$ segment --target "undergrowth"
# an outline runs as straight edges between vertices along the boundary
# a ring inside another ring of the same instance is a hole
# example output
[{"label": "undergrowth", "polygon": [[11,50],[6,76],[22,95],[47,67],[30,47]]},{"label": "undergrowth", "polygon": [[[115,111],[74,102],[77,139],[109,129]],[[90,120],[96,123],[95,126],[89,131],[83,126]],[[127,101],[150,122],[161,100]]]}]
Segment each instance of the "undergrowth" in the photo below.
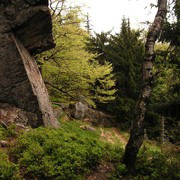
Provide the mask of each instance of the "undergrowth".
[{"label": "undergrowth", "polygon": [[[114,169],[109,176],[109,180],[114,180],[123,179],[126,174],[126,167],[121,162],[124,150],[122,144],[117,142],[113,144],[104,142],[100,140],[100,135],[101,133],[100,128],[96,127],[96,131],[86,131],[81,129],[80,126],[85,123],[78,121],[61,121],[61,128],[57,129],[41,128],[33,129],[28,132],[24,132],[17,138],[15,147],[7,151],[0,151],[0,179],[6,180],[7,179],[40,179],[47,180],[45,179],[74,180],[82,180],[100,164],[100,163],[105,161],[114,164]],[[137,159],[136,168],[132,180],[165,180],[163,179],[173,180],[180,179],[180,175],[179,154],[172,148],[167,149],[169,145],[158,147],[157,145],[148,142],[143,145]],[[2,128],[0,128],[0,138],[10,137],[13,133],[13,128],[6,134]],[[9,159],[10,156],[11,162]]]},{"label": "undergrowth", "polygon": [[11,179],[17,179],[18,177],[18,166],[15,164],[9,161],[8,155],[4,152],[1,149],[0,151],[0,179],[6,180]]},{"label": "undergrowth", "polygon": [[[133,176],[132,174],[130,180],[180,180],[180,154],[169,144],[162,145],[156,146],[153,144],[148,142],[148,143],[145,142],[140,151],[137,158],[134,172]],[[123,179],[124,175],[125,177],[127,172],[126,167],[120,162],[117,163],[115,163],[115,168],[114,172],[111,173],[109,178],[110,180],[114,180]]]},{"label": "undergrowth", "polygon": [[18,139],[17,144],[12,154],[13,154],[16,161],[19,165],[22,170],[20,175],[24,178],[28,178],[32,179],[36,178],[45,179],[81,179],[91,170],[97,166],[100,162],[103,156],[104,149],[103,145],[98,142],[95,138],[84,136],[79,132],[74,132],[66,130],[70,132],[66,132],[61,129],[56,130],[44,128],[39,128],[31,131],[22,135]]}]

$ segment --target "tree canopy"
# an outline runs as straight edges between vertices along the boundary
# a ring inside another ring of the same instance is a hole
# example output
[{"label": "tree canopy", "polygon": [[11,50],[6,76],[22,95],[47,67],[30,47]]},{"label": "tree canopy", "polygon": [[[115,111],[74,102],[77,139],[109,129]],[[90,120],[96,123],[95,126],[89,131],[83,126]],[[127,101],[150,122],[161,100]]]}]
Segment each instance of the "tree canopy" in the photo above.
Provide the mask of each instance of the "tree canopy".
[{"label": "tree canopy", "polygon": [[86,45],[88,41],[89,35],[86,30],[81,27],[81,24],[84,19],[79,15],[80,11],[79,7],[74,9],[69,9],[66,13],[56,14],[53,17],[54,32],[54,36],[56,47],[50,51],[47,52],[39,56],[38,60],[41,65],[42,74],[47,85],[51,96],[53,101],[61,103],[68,104],[74,103],[78,101],[82,98],[91,105],[95,107],[96,102],[106,103],[111,100],[115,99],[114,93],[116,92],[115,88],[115,79],[113,73],[112,74],[113,69],[111,63],[107,62],[102,65],[94,58],[99,55],[97,54],[88,52],[86,49]]},{"label": "tree canopy", "polygon": [[129,20],[124,18],[123,18],[121,26],[120,32],[113,35],[109,32],[103,32],[99,34],[96,34],[96,36],[91,38],[91,43],[89,46],[90,51],[98,53],[100,54],[96,58],[102,65],[106,61],[111,62],[113,66],[113,71],[115,75],[117,92],[116,93],[116,98],[113,102],[109,103],[109,106],[104,107],[100,104],[101,108],[108,110],[111,113],[116,115],[121,121],[126,122],[130,122],[133,117],[132,110],[134,106],[138,96],[138,92],[140,88],[141,77],[142,63],[144,52],[144,46],[142,41],[140,37],[141,34],[139,30],[135,30],[131,29]]}]

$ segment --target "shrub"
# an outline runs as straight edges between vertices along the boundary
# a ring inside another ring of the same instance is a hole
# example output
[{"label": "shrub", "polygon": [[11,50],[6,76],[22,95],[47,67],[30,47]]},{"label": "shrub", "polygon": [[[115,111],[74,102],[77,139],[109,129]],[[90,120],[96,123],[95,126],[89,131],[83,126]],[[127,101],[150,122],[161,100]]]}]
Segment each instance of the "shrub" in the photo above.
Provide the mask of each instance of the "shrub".
[{"label": "shrub", "polygon": [[110,144],[106,143],[105,146],[106,152],[105,150],[104,158],[108,161],[113,162],[117,163],[115,162],[119,162],[121,161],[124,150],[119,144]]},{"label": "shrub", "polygon": [[0,124],[0,140],[7,138],[14,137],[16,137],[17,134],[15,130],[16,126],[13,124],[9,126],[8,125],[7,129],[3,128]]},{"label": "shrub", "polygon": [[3,152],[0,149],[0,179],[5,179],[3,180],[12,179],[16,179],[17,175],[17,171],[18,169],[17,165],[14,165],[16,164],[10,162],[7,155]]},{"label": "shrub", "polygon": [[179,155],[175,153],[170,152],[158,151],[152,152],[154,151],[147,151],[142,153],[140,153],[137,160],[136,171],[136,175],[137,179],[143,179],[158,180],[162,180],[166,179],[171,180],[176,180],[180,179],[180,166]]},{"label": "shrub", "polygon": [[116,163],[115,165],[115,169],[111,174],[110,172],[109,179],[112,180],[116,180],[123,179],[123,177],[127,171],[126,166],[123,164],[119,162],[120,163]]},{"label": "shrub", "polygon": [[[138,155],[135,168],[134,174],[126,174],[126,169],[125,165],[123,165],[121,161],[115,163],[115,168],[113,172],[110,175],[109,179],[114,180],[122,179],[126,178],[134,180],[166,180],[164,179],[171,180],[179,180],[180,178],[180,159],[179,155],[174,148],[169,148],[171,147],[169,144],[164,147],[166,147],[165,149],[161,149],[156,146],[151,144],[152,145],[148,145],[148,149],[141,149],[140,153]],[[112,153],[111,159],[113,156],[115,157]],[[131,177],[126,177],[126,176],[130,176]],[[114,153],[117,151],[113,151]]]},{"label": "shrub", "polygon": [[0,140],[3,140],[5,137],[5,132],[4,128],[1,127],[1,124],[0,126]]},{"label": "shrub", "polygon": [[89,170],[95,168],[100,161],[103,155],[103,146],[98,143],[94,138],[83,137],[83,135],[77,132],[75,133],[68,133],[64,132],[60,129],[56,130],[44,128],[38,128],[24,134],[20,136],[17,142],[16,148],[14,150],[15,159],[17,160],[21,169],[23,169],[22,176],[25,178],[30,178],[53,179],[64,179],[62,180],[71,179],[82,179],[83,176],[89,172]]}]

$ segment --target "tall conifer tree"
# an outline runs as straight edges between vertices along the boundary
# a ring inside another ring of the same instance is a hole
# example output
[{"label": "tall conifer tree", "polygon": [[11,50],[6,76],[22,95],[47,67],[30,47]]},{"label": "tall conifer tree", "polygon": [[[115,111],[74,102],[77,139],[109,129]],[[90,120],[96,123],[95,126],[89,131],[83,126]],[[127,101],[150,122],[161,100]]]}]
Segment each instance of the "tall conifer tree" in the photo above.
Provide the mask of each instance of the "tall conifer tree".
[{"label": "tall conifer tree", "polygon": [[116,99],[107,106],[105,108],[102,104],[100,107],[114,114],[122,121],[131,123],[130,122],[132,118],[132,110],[134,107],[138,96],[138,92],[140,87],[141,77],[141,71],[142,67],[141,66],[143,58],[144,52],[144,48],[143,43],[140,39],[140,33],[137,29],[136,31],[131,29],[129,20],[124,18],[123,18],[121,26],[120,32],[110,36],[111,32],[103,32],[99,34],[95,34],[97,35],[91,39],[90,50],[94,52],[98,52],[100,54],[96,59],[101,63],[108,61],[112,63],[115,75],[117,92],[116,93]]}]

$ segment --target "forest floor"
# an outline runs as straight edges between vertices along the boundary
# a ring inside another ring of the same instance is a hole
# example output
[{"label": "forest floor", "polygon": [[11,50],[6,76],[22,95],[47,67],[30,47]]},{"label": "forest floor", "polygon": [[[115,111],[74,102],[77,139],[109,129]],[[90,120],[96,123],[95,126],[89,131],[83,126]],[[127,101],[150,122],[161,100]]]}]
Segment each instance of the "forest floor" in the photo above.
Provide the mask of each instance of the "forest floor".
[{"label": "forest floor", "polygon": [[[108,151],[107,149],[107,158],[101,159],[100,164],[88,174],[85,178],[85,180],[107,180],[111,178],[117,171],[118,164],[120,160],[129,137],[129,133],[122,130],[116,126],[107,127],[107,126],[100,124],[96,124],[93,127],[93,123],[85,121],[75,120],[66,117],[61,119],[60,118],[61,128],[64,133],[79,132],[84,136],[82,137],[92,137],[96,139],[99,143],[104,142],[109,146],[106,147],[110,146],[114,148],[118,147],[118,154],[119,153],[120,153],[120,157],[114,154],[114,151]],[[16,146],[17,142],[16,142],[18,137],[25,131],[31,131],[31,128],[27,127],[19,126],[18,127],[14,126],[10,126],[6,128],[4,128],[0,127],[0,150],[5,152],[9,153],[12,147]],[[157,146],[156,142],[150,141],[147,140],[143,146],[142,147],[142,151],[146,152],[147,149],[151,149],[151,152],[159,152],[160,150],[161,149]],[[179,147],[175,147],[174,145],[169,146],[171,145],[166,146],[166,143],[163,147],[162,145],[161,148],[167,150],[163,152],[174,154],[178,154],[180,151]],[[9,155],[9,159],[13,162],[13,157],[11,157],[11,152]],[[171,160],[176,156],[171,156],[173,157],[169,160]],[[108,153],[113,153],[109,155]],[[119,151],[120,150],[122,150],[122,152]],[[167,154],[168,156],[169,158],[169,154]],[[151,153],[150,156],[152,156]]]},{"label": "forest floor", "polygon": [[[125,146],[127,143],[127,138],[121,132],[118,128],[112,127],[113,128],[108,128],[108,130],[103,128],[100,128],[101,132],[100,139],[109,143],[115,144],[118,140],[125,148]],[[88,180],[108,180],[109,173],[113,171],[114,169],[114,167],[113,163],[109,162],[103,162],[85,179]]]},{"label": "forest floor", "polygon": [[[127,138],[127,133],[121,132],[118,128],[114,127],[110,127],[106,128],[107,127],[102,127],[96,126],[95,128],[96,134],[98,130],[98,132],[100,140],[111,144],[117,144],[117,143],[122,145],[122,147],[125,147],[128,137]],[[86,177],[86,180],[108,180],[108,174],[114,170],[114,166],[112,162],[108,162],[102,161],[97,168]],[[15,131],[15,136],[9,137],[4,141],[8,144],[3,145],[5,146],[3,148],[2,144],[0,147],[3,151],[7,151],[10,147],[13,147],[16,143],[16,137],[24,130],[17,128],[19,129],[14,129]],[[82,125],[82,122],[78,121],[73,121],[71,122],[77,124]],[[68,123],[71,123],[69,120],[64,120]],[[88,125],[89,125],[89,123],[85,124]]]},{"label": "forest floor", "polygon": [[108,131],[103,130],[105,129],[100,128],[101,132],[101,136],[100,134],[101,139],[103,139],[108,142],[111,143],[116,143],[114,142],[118,140],[118,141],[122,143],[120,144],[126,145],[127,141],[127,139],[123,136],[118,128],[113,127]]},{"label": "forest floor", "polygon": [[108,180],[108,177],[109,173],[113,171],[114,169],[114,165],[111,163],[107,162],[103,162],[94,170],[95,171],[91,173],[86,179],[87,180]]}]

